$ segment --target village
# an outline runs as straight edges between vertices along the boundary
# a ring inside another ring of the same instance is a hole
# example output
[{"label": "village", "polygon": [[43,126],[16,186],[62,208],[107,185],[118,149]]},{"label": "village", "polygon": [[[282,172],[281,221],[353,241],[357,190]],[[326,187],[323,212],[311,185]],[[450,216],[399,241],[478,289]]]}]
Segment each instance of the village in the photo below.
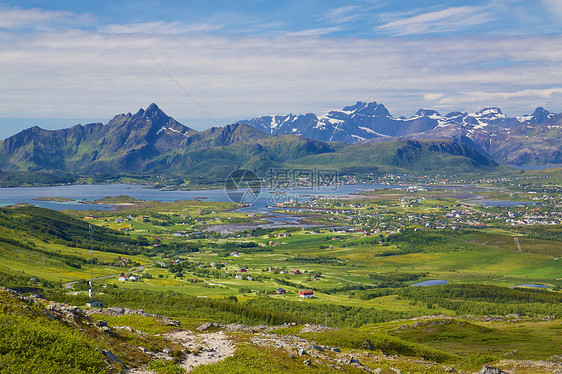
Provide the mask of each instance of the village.
[{"label": "village", "polygon": [[[341,293],[353,298],[353,293],[381,286],[370,278],[371,272],[392,269],[405,269],[416,272],[426,268],[425,262],[414,264],[395,262],[403,256],[420,251],[445,251],[477,248],[456,234],[467,232],[477,238],[485,238],[494,233],[505,235],[505,248],[520,250],[530,247],[525,241],[514,242],[512,236],[529,235],[538,239],[558,237],[555,228],[562,223],[562,205],[559,191],[552,187],[509,189],[492,189],[469,187],[435,187],[419,184],[406,184],[401,187],[361,190],[356,194],[334,198],[318,198],[312,195],[273,204],[269,208],[271,213],[297,219],[293,225],[273,228],[261,228],[269,216],[252,212],[218,209],[219,204],[199,201],[168,203],[150,203],[150,209],[99,212],[81,217],[98,225],[120,231],[128,236],[142,238],[154,244],[131,248],[151,258],[143,272],[130,273],[141,265],[132,257],[118,257],[111,261],[98,261],[97,265],[123,267],[125,272],[116,278],[118,287],[167,287],[194,292],[202,297],[224,295],[258,295],[283,298],[324,299],[331,293]],[[395,241],[400,233],[417,232],[420,237],[435,235],[441,236],[439,247],[405,248]],[[220,225],[240,228],[224,234],[214,229]],[[433,273],[434,278],[451,280],[451,274],[442,271]],[[476,243],[486,243],[485,239],[476,239]],[[517,282],[509,281],[505,285],[514,286]]]}]

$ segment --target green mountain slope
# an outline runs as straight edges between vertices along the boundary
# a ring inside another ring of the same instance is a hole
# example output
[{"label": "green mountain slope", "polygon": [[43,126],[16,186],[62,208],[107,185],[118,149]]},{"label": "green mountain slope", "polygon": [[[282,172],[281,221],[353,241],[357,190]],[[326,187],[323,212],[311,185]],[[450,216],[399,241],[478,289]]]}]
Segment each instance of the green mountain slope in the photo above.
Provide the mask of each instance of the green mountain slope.
[{"label": "green mountain slope", "polygon": [[[0,208],[0,226],[3,230],[0,234],[0,243],[8,244],[13,246],[30,250],[35,250],[34,246],[29,243],[25,238],[31,238],[47,243],[61,244],[69,247],[90,248],[90,231],[89,224],[85,221],[71,217],[60,212],[28,205],[18,205]],[[146,244],[145,240],[131,239],[119,232],[96,226],[92,230],[92,249],[120,253],[127,253],[126,245]],[[18,232],[17,236],[8,235],[9,232]]]},{"label": "green mountain slope", "polygon": [[0,169],[5,172],[31,171],[64,172],[86,175],[101,173],[112,175],[123,173],[175,176],[220,180],[237,168],[248,168],[263,174],[272,167],[307,166],[338,168],[344,173],[371,172],[394,170],[407,171],[463,173],[494,170],[498,165],[467,146],[451,141],[392,141],[350,145],[312,140],[293,135],[268,135],[248,125],[234,124],[198,132],[179,123],[160,110],[154,103],[145,110],[116,116],[106,125],[97,124],[79,125],[64,130],[48,131],[33,127],[0,142]]},{"label": "green mountain slope", "polygon": [[420,141],[403,140],[405,141],[396,141],[378,142],[348,146],[336,152],[304,157],[296,161],[300,164],[316,166],[329,165],[343,169],[379,170],[394,171],[436,172],[453,174],[473,172],[477,170],[484,171],[494,171],[499,165],[492,160],[487,158],[468,146],[449,140],[432,141],[434,140]]}]

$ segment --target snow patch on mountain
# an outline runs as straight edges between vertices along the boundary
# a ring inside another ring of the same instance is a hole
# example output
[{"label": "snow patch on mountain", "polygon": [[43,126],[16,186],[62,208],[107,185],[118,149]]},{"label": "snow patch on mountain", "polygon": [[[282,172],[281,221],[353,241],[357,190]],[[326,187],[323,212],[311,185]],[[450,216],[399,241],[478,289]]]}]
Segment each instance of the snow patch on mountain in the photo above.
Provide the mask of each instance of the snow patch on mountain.
[{"label": "snow patch on mountain", "polygon": [[241,121],[272,135],[294,134],[313,139],[324,141],[340,141],[351,143],[374,138],[385,137],[389,138],[409,136],[412,134],[447,137],[462,134],[469,136],[483,136],[487,133],[505,132],[514,127],[522,124],[534,125],[543,123],[554,115],[539,107],[533,114],[511,118],[504,114],[500,108],[488,107],[474,113],[462,112],[453,112],[443,115],[432,109],[420,109],[411,117],[393,117],[384,105],[373,102],[359,102],[339,110],[333,110],[319,116],[312,113],[300,115],[281,115],[258,117],[248,121]]},{"label": "snow patch on mountain", "polygon": [[385,137],[389,137],[388,135],[382,134],[375,131],[369,128],[361,126],[358,126],[358,128],[364,131],[377,136]]}]

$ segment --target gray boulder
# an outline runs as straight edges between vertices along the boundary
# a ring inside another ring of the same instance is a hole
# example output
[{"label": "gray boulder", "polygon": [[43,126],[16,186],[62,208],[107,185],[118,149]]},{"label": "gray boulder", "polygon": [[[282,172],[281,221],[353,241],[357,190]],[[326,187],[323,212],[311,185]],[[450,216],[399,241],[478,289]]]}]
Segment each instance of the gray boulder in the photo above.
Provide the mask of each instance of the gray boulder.
[{"label": "gray boulder", "polygon": [[497,368],[489,365],[484,365],[479,373],[480,374],[510,374]]}]

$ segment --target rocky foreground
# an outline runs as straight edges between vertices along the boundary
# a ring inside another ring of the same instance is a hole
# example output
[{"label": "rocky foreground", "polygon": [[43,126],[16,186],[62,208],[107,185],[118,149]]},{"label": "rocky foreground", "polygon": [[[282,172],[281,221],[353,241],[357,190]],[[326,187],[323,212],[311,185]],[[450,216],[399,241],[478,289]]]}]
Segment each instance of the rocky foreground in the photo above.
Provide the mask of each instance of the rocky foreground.
[{"label": "rocky foreground", "polygon": [[[306,325],[286,324],[277,326],[230,324],[224,325],[213,322],[206,323],[193,330],[182,329],[180,322],[168,317],[147,313],[141,310],[117,307],[84,309],[69,305],[46,300],[37,294],[25,297],[12,290],[8,290],[13,296],[30,304],[42,305],[47,318],[75,327],[110,349],[102,349],[110,372],[136,374],[151,374],[150,363],[156,361],[173,363],[188,372],[199,366],[218,363],[235,355],[238,348],[249,345],[275,353],[276,357],[293,361],[305,368],[330,371],[377,373],[470,373],[424,359],[386,354],[372,350],[366,345],[363,350],[351,350],[333,346],[322,345],[304,338],[296,334],[323,332],[335,329],[320,325]],[[478,374],[562,373],[562,356],[546,361],[504,360],[482,367]],[[116,317],[131,316],[156,319],[169,328],[164,334],[151,334],[122,325],[111,325],[99,316]],[[427,323],[433,318],[427,315],[419,323]],[[405,324],[400,328],[407,328],[412,325]],[[435,320],[444,316],[433,316]]]}]

